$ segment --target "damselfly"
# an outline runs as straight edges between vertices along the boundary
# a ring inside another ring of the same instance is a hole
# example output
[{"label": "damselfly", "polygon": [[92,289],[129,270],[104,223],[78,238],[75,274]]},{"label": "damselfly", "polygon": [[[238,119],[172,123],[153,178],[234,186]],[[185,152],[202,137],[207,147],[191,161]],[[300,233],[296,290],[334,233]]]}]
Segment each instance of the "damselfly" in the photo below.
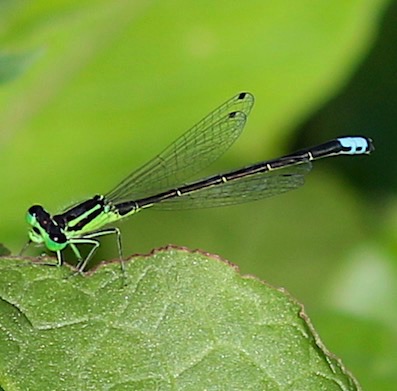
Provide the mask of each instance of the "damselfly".
[{"label": "damselfly", "polygon": [[[120,259],[123,260],[120,230],[115,227],[104,227],[147,208],[170,210],[225,206],[256,200],[283,193],[303,185],[305,175],[311,168],[311,161],[322,158],[345,154],[350,155],[369,154],[374,148],[371,139],[361,136],[340,137],[316,146],[298,151],[279,158],[254,164],[238,169],[186,183],[188,179],[221,156],[233,143],[241,133],[254,102],[253,95],[244,92],[233,97],[203,119],[174,142],[160,154],[130,175],[106,195],[98,195],[75,205],[56,215],[51,215],[40,205],[32,206],[27,213],[27,221],[30,226],[28,244],[33,243],[44,245],[49,250],[56,253],[58,265],[62,264],[62,251],[69,245],[78,259],[78,270],[83,271],[100,244],[98,238],[104,235],[116,234]],[[84,244],[92,246],[87,256],[83,258],[78,247]]]}]

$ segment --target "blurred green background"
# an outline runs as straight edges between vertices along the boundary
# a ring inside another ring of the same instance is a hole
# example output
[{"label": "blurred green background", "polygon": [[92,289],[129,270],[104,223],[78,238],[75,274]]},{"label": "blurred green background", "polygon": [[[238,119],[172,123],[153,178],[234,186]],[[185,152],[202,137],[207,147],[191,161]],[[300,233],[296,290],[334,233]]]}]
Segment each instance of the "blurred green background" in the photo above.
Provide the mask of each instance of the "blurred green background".
[{"label": "blurred green background", "polygon": [[[0,241],[17,253],[27,239],[24,217],[28,207],[37,202],[54,212],[94,194],[107,192],[129,173],[157,153],[206,114],[239,91],[251,91],[257,100],[243,135],[210,173],[270,158],[341,135],[362,134],[373,137],[377,151],[371,156],[333,159],[316,163],[303,188],[268,200],[226,208],[180,212],[144,212],[121,224],[125,254],[144,253],[170,243],[215,253],[238,265],[243,273],[253,274],[273,285],[284,287],[304,304],[324,343],[347,365],[365,389],[394,390],[396,382],[397,320],[397,201],[396,158],[397,139],[393,127],[396,122],[397,81],[397,4],[386,0],[280,1],[166,1],[158,2],[85,0],[81,1],[0,1],[0,167],[2,179]],[[106,238],[95,260],[117,257],[114,238]],[[30,251],[31,255],[41,253],[39,249]]]}]

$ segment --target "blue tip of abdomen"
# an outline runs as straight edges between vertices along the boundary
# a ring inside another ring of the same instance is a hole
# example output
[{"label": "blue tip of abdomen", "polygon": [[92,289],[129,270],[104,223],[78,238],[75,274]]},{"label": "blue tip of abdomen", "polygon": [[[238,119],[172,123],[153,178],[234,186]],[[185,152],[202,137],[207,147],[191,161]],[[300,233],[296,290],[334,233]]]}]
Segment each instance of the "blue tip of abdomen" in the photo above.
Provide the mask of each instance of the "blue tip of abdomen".
[{"label": "blue tip of abdomen", "polygon": [[337,139],[340,143],[343,149],[342,153],[354,155],[357,154],[367,154],[374,151],[374,146],[372,140],[369,138],[361,136],[351,136],[347,137],[342,137]]}]

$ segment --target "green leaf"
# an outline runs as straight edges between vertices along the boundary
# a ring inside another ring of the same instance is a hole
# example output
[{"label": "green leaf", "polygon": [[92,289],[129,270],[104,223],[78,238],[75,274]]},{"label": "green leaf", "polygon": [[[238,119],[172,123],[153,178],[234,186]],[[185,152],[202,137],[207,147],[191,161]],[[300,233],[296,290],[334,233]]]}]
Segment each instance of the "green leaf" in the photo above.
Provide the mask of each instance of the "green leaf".
[{"label": "green leaf", "polygon": [[[106,192],[133,169],[152,157],[194,123],[230,96],[243,89],[255,93],[257,103],[244,133],[224,166],[230,168],[273,157],[288,150],[292,134],[308,116],[341,91],[366,56],[376,39],[389,0],[313,2],[309,1],[184,2],[179,0],[156,2],[87,0],[50,2],[46,0],[31,2],[7,0],[0,4],[2,50],[13,54],[40,47],[45,50],[33,67],[11,83],[3,84],[0,95],[1,151],[0,166],[2,179],[0,238],[16,252],[26,242],[26,228],[23,215],[30,205],[40,203],[53,212],[93,194]],[[327,288],[360,241],[367,242],[374,238],[371,208],[363,202],[364,192],[354,191],[347,181],[341,181],[331,161],[332,177],[319,164],[301,190],[266,202],[225,209],[166,215],[142,213],[123,226],[123,238],[135,238],[127,242],[126,252],[142,252],[165,243],[177,243],[209,249],[239,261],[242,270],[262,276],[297,293],[314,312],[326,305]],[[359,374],[361,381],[382,377],[394,387],[393,372],[381,362],[376,365],[365,350],[344,351],[333,345]],[[116,255],[115,242],[104,240],[96,260]],[[359,104],[354,100],[341,106],[335,117],[350,115]],[[355,133],[370,128],[333,127],[333,132]],[[371,171],[374,157],[360,163],[364,173]],[[313,133],[323,140],[324,134],[316,126]],[[324,322],[334,335],[339,335],[329,321]],[[368,366],[360,368],[363,355],[368,358]],[[359,286],[364,295],[368,292],[368,284]],[[342,328],[338,331],[349,339],[350,333]],[[369,96],[364,88],[360,96]],[[385,111],[389,106],[379,103]],[[386,344],[392,353],[392,344]]]},{"label": "green leaf", "polygon": [[168,247],[146,256],[133,257],[126,265],[126,272],[123,277],[118,263],[108,263],[87,275],[72,276],[69,267],[56,268],[32,263],[28,260],[16,259],[3,260],[0,265],[0,386],[7,390],[99,389],[118,390],[320,390],[356,390],[360,387],[339,361],[327,351],[313,329],[301,305],[283,290],[274,288],[252,277],[240,275],[234,266],[216,257],[206,254]]}]

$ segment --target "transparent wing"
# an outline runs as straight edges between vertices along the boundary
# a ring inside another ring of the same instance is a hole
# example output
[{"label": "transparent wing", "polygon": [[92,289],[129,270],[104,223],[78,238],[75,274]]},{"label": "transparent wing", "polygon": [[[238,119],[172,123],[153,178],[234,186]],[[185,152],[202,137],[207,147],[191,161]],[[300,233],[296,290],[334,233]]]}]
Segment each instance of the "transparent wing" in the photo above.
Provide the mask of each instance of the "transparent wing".
[{"label": "transparent wing", "polygon": [[312,166],[310,162],[306,161],[296,165],[256,174],[213,186],[201,189],[188,194],[168,199],[152,205],[150,209],[157,210],[175,210],[205,208],[233,205],[258,200],[280,194],[299,187],[304,184],[304,176],[310,171]]},{"label": "transparent wing", "polygon": [[143,198],[164,191],[181,184],[187,179],[197,173],[220,157],[237,139],[244,127],[248,115],[254,103],[254,97],[248,93],[240,93],[223,104],[203,119],[170,145],[160,154],[130,175],[105,196],[114,203]]},{"label": "transparent wing", "polygon": [[203,119],[169,146],[160,154],[123,180],[119,185],[106,195],[107,199],[115,203],[144,198],[180,185],[189,178],[203,169],[220,157],[235,141],[239,137],[254,103],[254,97],[248,93],[240,93],[226,102]]}]

